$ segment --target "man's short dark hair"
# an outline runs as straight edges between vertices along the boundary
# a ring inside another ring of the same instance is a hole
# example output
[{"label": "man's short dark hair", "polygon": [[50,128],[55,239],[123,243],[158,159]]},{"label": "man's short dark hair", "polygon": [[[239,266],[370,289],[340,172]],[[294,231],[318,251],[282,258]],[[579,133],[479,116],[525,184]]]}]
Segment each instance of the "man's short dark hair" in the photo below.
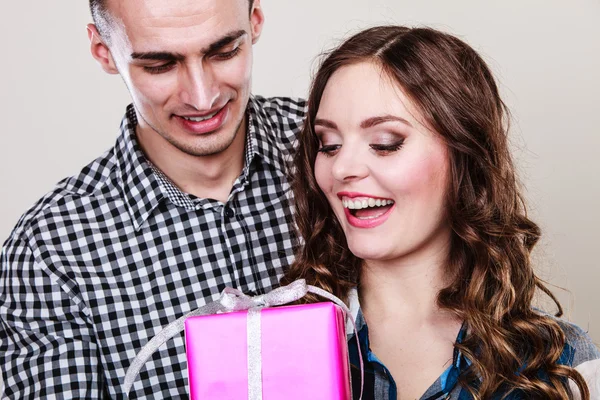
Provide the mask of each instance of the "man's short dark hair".
[{"label": "man's short dark hair", "polygon": [[[106,7],[106,0],[89,0],[89,5],[92,18],[100,34],[105,41],[109,40],[108,31],[109,33],[110,16]],[[249,0],[249,11],[251,13],[254,0]]]},{"label": "man's short dark hair", "polygon": [[89,0],[90,11],[94,22],[100,35],[105,41],[109,41],[108,29],[109,31],[109,19],[110,17],[106,8],[106,0]]}]

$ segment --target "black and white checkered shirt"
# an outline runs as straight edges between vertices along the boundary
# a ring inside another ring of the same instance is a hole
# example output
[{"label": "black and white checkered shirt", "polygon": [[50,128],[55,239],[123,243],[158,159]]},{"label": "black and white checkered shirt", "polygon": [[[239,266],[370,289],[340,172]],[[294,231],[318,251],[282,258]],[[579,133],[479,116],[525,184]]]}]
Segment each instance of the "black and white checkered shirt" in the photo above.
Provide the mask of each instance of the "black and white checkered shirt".
[{"label": "black and white checkered shirt", "polygon": [[[137,122],[134,108],[129,105],[115,147],[84,168],[80,174],[62,181],[22,217],[2,249],[0,272],[0,366],[4,375],[6,397],[22,399],[123,398],[122,385],[126,370],[138,351],[164,326],[186,313],[217,298],[223,287],[232,286],[246,292],[263,293],[276,285],[284,267],[292,261],[294,237],[291,221],[290,192],[285,173],[304,114],[305,102],[284,98],[252,97],[249,102],[245,165],[226,203],[186,195],[150,166],[136,142],[135,131]],[[132,390],[131,397],[152,399],[187,398],[187,369],[183,336],[179,336],[162,347],[146,365]]]}]

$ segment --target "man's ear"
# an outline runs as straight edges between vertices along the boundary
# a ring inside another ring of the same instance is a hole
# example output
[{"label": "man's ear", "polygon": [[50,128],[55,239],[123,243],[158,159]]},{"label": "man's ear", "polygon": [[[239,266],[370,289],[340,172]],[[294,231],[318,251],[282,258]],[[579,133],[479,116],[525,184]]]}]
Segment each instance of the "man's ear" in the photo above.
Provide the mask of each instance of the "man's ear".
[{"label": "man's ear", "polygon": [[261,35],[264,22],[264,14],[259,0],[254,0],[253,6],[250,15],[252,42],[254,44],[257,42]]},{"label": "man's ear", "polygon": [[88,37],[90,41],[90,48],[92,56],[98,61],[104,71],[110,74],[117,74],[119,73],[111,53],[108,47],[104,42],[101,37],[95,24],[87,24]]}]

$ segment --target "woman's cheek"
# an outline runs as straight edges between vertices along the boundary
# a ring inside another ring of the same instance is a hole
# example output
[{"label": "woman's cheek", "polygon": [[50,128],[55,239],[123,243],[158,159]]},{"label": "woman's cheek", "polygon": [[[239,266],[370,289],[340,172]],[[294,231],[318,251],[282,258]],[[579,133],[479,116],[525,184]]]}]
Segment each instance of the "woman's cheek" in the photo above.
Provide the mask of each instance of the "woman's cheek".
[{"label": "woman's cheek", "polygon": [[327,162],[323,158],[321,154],[318,154],[316,158],[314,170],[315,176],[316,181],[320,189],[328,196],[328,190],[330,186],[331,178],[331,172],[328,173]]}]

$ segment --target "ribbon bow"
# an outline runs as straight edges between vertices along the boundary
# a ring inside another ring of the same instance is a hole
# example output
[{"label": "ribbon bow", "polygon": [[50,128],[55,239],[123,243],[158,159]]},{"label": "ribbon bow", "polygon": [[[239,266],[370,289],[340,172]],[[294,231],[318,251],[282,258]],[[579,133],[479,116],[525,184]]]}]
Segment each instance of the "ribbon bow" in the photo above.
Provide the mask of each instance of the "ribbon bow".
[{"label": "ribbon bow", "polygon": [[[237,289],[228,287],[223,290],[219,299],[184,315],[168,325],[149,341],[136,356],[127,370],[124,382],[124,392],[128,396],[135,379],[146,362],[159,347],[184,330],[185,320],[190,317],[204,315],[210,315],[248,310],[248,342],[249,400],[262,400],[261,353],[261,343],[260,312],[261,308],[284,305],[297,301],[310,292],[330,300],[343,310],[346,318],[350,317],[354,330],[356,340],[359,341],[355,322],[351,317],[350,311],[343,301],[329,292],[311,285],[307,285],[305,279],[299,279],[286,286],[282,286],[263,295],[249,296]],[[361,372],[361,383],[360,398],[362,399],[364,380],[364,368],[362,355],[359,349],[359,356]]]},{"label": "ribbon bow", "polygon": [[266,294],[255,296],[249,296],[237,289],[228,287],[223,290],[218,301],[224,308],[224,312],[244,311],[254,308],[274,307],[291,303],[300,299],[308,293],[308,287],[305,280],[301,279],[293,282],[289,285],[277,288]]}]

